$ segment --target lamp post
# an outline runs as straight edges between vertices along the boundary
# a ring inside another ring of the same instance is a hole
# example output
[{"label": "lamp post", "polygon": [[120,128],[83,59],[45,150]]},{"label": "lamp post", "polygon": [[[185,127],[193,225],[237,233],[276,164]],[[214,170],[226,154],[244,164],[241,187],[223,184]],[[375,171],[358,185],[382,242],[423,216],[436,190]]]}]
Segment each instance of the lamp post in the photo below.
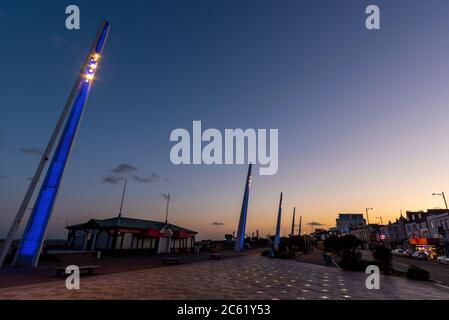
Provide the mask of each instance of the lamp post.
[{"label": "lamp post", "polygon": [[366,216],[367,220],[367,224],[369,225],[369,213],[368,215],[369,210],[373,210],[373,208],[371,208],[365,207]]},{"label": "lamp post", "polygon": [[166,197],[167,201],[166,209],[165,220],[165,224],[169,223],[168,222],[168,218],[169,204],[171,195],[169,192]]},{"label": "lamp post", "polygon": [[[443,236],[445,251],[446,256],[449,256],[449,243],[448,230],[445,230]],[[440,192],[442,193],[432,193],[433,196],[440,196],[443,198],[445,205],[446,209],[448,212],[449,215],[449,211],[447,203],[444,192]]]},{"label": "lamp post", "polygon": [[368,215],[369,210],[373,210],[373,208],[365,207],[366,216],[367,220],[367,225],[365,230],[368,249],[369,249],[369,246],[370,242],[368,230],[369,226],[369,213]]},{"label": "lamp post", "polygon": [[383,227],[383,220],[381,216],[377,217],[376,215],[376,219],[379,219],[381,223],[381,225],[378,230],[379,230],[379,240],[382,241],[383,241],[382,238],[381,228]]},{"label": "lamp post", "polygon": [[442,193],[432,193],[433,196],[441,196],[443,199],[445,204],[446,210],[448,210],[449,211],[447,202],[445,196],[444,192],[440,192]]}]

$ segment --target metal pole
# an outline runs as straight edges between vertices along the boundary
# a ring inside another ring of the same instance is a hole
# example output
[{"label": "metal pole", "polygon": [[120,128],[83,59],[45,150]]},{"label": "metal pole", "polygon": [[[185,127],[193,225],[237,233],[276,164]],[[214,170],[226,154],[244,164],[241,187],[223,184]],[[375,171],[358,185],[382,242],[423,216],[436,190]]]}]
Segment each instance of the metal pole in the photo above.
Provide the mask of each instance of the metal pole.
[{"label": "metal pole", "polygon": [[[68,113],[71,109],[72,103],[76,94],[81,81],[82,81],[81,77],[78,77],[73,86],[62,112],[54,129],[50,139],[36,170],[21,204],[3,245],[0,255],[0,268],[2,267],[5,258],[11,246],[18,229],[24,216],[32,196],[41,177],[47,161],[48,161],[52,150],[66,118]],[[82,74],[88,63],[91,53],[95,46],[95,40],[89,52],[84,61],[79,73]]]},{"label": "metal pole", "polygon": [[[445,247],[444,249],[446,256],[449,256],[449,241],[448,230],[443,230],[444,232],[443,239]],[[445,203],[446,209],[449,213],[449,211],[447,203],[444,192],[442,192],[442,196]]]},{"label": "metal pole", "polygon": [[448,205],[446,200],[444,192],[442,192],[442,196],[447,210],[449,211]]},{"label": "metal pole", "polygon": [[252,172],[252,164],[250,163],[248,167],[248,171],[246,180],[245,185],[240,216],[238,225],[237,234],[235,241],[234,251],[240,251],[244,250],[245,244],[245,235],[247,215],[248,206],[250,189],[252,181],[251,170]]},{"label": "metal pole", "polygon": [[283,194],[281,191],[280,198],[278,212],[277,222],[276,227],[276,235],[274,241],[274,250],[278,250],[280,242],[280,234],[281,222],[282,206],[282,202]]},{"label": "metal pole", "polygon": [[169,205],[170,197],[170,193],[168,193],[167,199],[166,214],[165,222],[167,225],[168,221],[168,215]]},{"label": "metal pole", "polygon": [[[23,201],[12,227],[7,237],[11,236],[11,243],[13,239],[24,213],[21,209],[23,204],[29,202],[34,192],[36,186],[44,168],[46,160],[48,161],[51,151],[56,140],[59,134],[61,139],[64,132],[60,135],[60,130],[65,122],[69,121],[70,117],[66,120],[67,115],[73,108],[73,101],[77,95],[83,81],[85,81],[83,74],[89,63],[91,56],[94,52],[101,54],[103,50],[103,46],[109,31],[109,24],[105,20],[101,26],[87,56],[86,57],[81,69],[79,76],[75,82],[74,87],[67,101],[60,118],[42,158],[37,170]],[[24,241],[25,235],[32,223],[32,218],[35,212],[33,211],[32,215],[29,220],[24,233],[21,243],[13,261],[13,265],[15,265]],[[46,226],[40,242],[38,252],[33,257],[31,263],[33,267],[37,265],[41,249],[45,238]],[[84,109],[83,107],[74,133],[72,142],[74,141]],[[84,106],[86,103],[90,90],[90,86],[85,96]],[[5,244],[2,256],[6,254],[9,249]],[[52,206],[46,222],[47,225],[50,217],[53,206]],[[72,147],[73,143],[72,143],[67,154],[67,159]],[[58,186],[60,183],[63,175],[61,175]],[[45,161],[42,163],[42,159]]]},{"label": "metal pole", "polygon": [[369,224],[369,217],[368,210],[371,208],[366,207],[365,206],[367,221],[368,226]]},{"label": "metal pole", "polygon": [[119,215],[118,217],[120,218],[122,216],[122,212],[124,200],[125,195],[126,191],[127,184],[127,180],[125,177],[125,182],[122,195],[120,208]]},{"label": "metal pole", "polygon": [[295,236],[294,235],[295,218],[295,216],[296,206],[295,208],[294,206],[293,215],[292,221],[291,232],[291,237]]}]

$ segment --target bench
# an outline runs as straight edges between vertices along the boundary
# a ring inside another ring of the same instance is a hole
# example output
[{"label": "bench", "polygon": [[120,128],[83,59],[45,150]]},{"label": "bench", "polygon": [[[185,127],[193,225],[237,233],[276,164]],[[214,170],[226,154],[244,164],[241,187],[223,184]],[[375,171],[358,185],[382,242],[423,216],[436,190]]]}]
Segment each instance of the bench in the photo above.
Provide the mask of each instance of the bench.
[{"label": "bench", "polygon": [[211,260],[217,260],[222,258],[222,255],[217,253],[215,254],[211,254],[210,257]]},{"label": "bench", "polygon": [[94,270],[100,267],[98,264],[97,252],[82,252],[78,253],[67,253],[55,254],[54,257],[58,264],[52,268],[56,271],[57,277],[65,273],[66,268],[70,265],[74,265],[78,267],[80,271],[86,271],[90,274],[92,274]]},{"label": "bench", "polygon": [[162,260],[164,264],[164,265],[175,264],[179,264],[181,259],[176,257],[171,257],[173,258],[166,258],[162,259]]}]

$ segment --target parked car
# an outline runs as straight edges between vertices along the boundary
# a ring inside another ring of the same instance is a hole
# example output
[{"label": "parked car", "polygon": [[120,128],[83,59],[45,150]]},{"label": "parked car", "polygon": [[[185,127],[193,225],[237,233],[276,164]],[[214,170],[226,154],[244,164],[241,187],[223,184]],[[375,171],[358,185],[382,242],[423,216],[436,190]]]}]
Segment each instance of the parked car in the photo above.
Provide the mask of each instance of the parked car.
[{"label": "parked car", "polygon": [[406,251],[405,249],[404,256],[406,257],[411,258],[413,253],[412,251],[407,249]]},{"label": "parked car", "polygon": [[392,253],[395,257],[396,256],[402,257],[405,256],[405,250],[403,249],[394,249],[393,251],[392,249]]},{"label": "parked car", "polygon": [[428,260],[428,256],[425,252],[419,251],[415,251],[412,255],[413,260],[414,259],[421,260]]},{"label": "parked car", "polygon": [[442,256],[437,257],[437,262],[443,264],[449,264],[449,256],[442,255]]}]

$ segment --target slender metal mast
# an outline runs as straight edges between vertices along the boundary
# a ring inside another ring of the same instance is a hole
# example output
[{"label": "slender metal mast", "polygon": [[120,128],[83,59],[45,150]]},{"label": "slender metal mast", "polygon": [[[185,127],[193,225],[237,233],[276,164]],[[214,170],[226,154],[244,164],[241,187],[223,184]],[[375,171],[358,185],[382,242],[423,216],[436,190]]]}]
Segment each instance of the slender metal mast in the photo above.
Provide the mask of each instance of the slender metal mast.
[{"label": "slender metal mast", "polygon": [[125,177],[125,181],[122,195],[120,209],[118,217],[121,218],[122,214],[123,205],[126,191],[127,184],[127,180]]},{"label": "slender metal mast", "polygon": [[[0,257],[0,266],[8,252],[29,202],[42,175],[45,165],[49,158],[58,136],[59,140],[37,198],[23,235],[19,248],[13,261],[13,265],[35,267],[37,264],[48,224],[54,205],[66,164],[75,139],[91,87],[93,78],[99,62],[109,30],[109,23],[104,21],[83,64],[82,68],[57,124],[20,207],[9,233]],[[65,123],[64,130],[60,130]]]},{"label": "slender metal mast", "polygon": [[295,221],[295,215],[296,207],[294,207],[293,214],[292,222],[291,231],[291,237],[294,237],[294,233]]},{"label": "slender metal mast", "polygon": [[169,209],[170,195],[171,197],[170,193],[168,193],[167,198],[166,213],[165,220],[165,224],[169,223],[168,222],[168,215]]},{"label": "slender metal mast", "polygon": [[278,250],[280,242],[280,232],[281,224],[282,206],[282,202],[283,194],[281,191],[280,198],[278,212],[276,228],[276,233],[274,243],[274,249],[277,250]]},{"label": "slender metal mast", "polygon": [[244,250],[245,229],[246,227],[247,212],[249,200],[249,191],[251,186],[251,182],[252,178],[251,179],[252,164],[249,164],[247,176],[245,185],[244,194],[239,222],[238,227],[237,234],[234,251],[240,251]]}]

